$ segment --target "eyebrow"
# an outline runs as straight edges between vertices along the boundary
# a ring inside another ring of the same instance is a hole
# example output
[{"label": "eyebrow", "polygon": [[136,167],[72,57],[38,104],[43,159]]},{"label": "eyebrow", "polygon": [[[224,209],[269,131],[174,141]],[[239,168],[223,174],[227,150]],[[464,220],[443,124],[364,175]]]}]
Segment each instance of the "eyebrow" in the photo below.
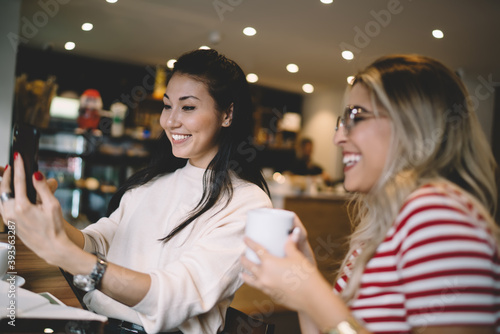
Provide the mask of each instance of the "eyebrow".
[{"label": "eyebrow", "polygon": [[[181,101],[192,98],[198,100],[200,99],[195,96],[189,95],[187,96],[183,96],[178,99]],[[170,100],[170,99],[166,93],[164,95],[165,99],[166,98]]]}]

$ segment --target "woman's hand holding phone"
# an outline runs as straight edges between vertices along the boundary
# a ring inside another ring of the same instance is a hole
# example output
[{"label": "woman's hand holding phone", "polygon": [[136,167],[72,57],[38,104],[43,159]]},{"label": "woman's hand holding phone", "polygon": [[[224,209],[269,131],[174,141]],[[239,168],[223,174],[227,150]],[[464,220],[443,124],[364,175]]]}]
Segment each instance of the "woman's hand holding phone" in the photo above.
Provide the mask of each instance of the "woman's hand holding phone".
[{"label": "woman's hand holding phone", "polygon": [[[11,154],[10,161],[10,166],[13,167],[14,158],[14,154],[22,156],[25,166],[25,187],[27,195],[31,202],[41,204],[41,199],[33,186],[32,176],[38,169],[38,155],[39,139],[40,135],[38,130],[34,127],[26,124],[16,124],[13,129]],[[3,192],[4,200],[11,196],[15,197],[14,177],[10,177],[10,192]],[[56,191],[58,184],[55,179],[50,179],[46,181],[52,194]],[[0,203],[0,215],[4,218],[4,222],[7,223],[3,213],[3,203]],[[7,167],[0,167],[0,175],[3,179],[3,176]],[[13,168],[10,172],[14,172]]]},{"label": "woman's hand holding phone", "polygon": [[[18,154],[15,157],[13,166],[9,166],[3,173],[3,177],[0,186],[0,193],[11,193],[13,189],[10,187],[11,181],[14,185],[15,191],[15,197],[2,201],[2,215],[5,222],[11,221],[15,223],[16,233],[28,247],[49,263],[56,263],[59,256],[57,249],[62,245],[72,244],[65,231],[64,223],[65,224],[60,205],[58,201],[53,194],[51,188],[46,180],[40,172],[36,172],[29,176],[39,196],[40,201],[36,204],[31,203],[27,195],[25,173],[22,155]],[[13,180],[12,177],[15,172]]]},{"label": "woman's hand holding phone", "polygon": [[[54,194],[58,187],[58,181],[53,178],[49,178],[51,179],[47,179],[47,183],[50,190],[52,194]],[[5,170],[5,167],[0,166],[0,177],[4,177],[3,176]],[[41,199],[39,195],[37,193],[36,202],[37,204],[41,204]],[[1,206],[2,208],[1,202],[0,205],[0,217],[3,217],[2,211]]]},{"label": "woman's hand holding phone", "polygon": [[[58,182],[57,180],[53,178],[50,178],[46,180],[49,187],[53,195],[54,194],[58,188]],[[5,167],[0,167],[0,177],[2,177],[5,169]],[[41,203],[41,199],[37,193],[36,201],[37,205]]]}]

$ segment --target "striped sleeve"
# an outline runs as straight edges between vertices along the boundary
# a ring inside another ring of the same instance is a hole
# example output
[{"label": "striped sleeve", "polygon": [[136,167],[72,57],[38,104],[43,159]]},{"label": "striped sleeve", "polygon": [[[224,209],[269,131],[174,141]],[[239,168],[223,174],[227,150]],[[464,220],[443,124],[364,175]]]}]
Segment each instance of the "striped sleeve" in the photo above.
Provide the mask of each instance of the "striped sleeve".
[{"label": "striped sleeve", "polygon": [[465,195],[444,193],[431,187],[421,189],[403,208],[396,224],[395,238],[399,238],[401,242],[398,254],[397,270],[401,278],[401,290],[404,296],[404,308],[406,312],[406,320],[411,328],[446,325],[489,325],[498,326],[500,304],[499,300],[500,282],[500,263],[495,242],[487,230],[485,223],[466,199]]}]

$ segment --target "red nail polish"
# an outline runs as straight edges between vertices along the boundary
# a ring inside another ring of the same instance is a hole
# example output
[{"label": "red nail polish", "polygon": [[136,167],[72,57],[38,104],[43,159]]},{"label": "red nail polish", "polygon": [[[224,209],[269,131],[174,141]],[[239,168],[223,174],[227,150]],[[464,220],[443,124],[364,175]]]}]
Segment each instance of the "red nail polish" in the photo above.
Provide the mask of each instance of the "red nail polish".
[{"label": "red nail polish", "polygon": [[43,178],[43,174],[41,172],[37,171],[34,174],[34,176],[37,181],[41,181]]},{"label": "red nail polish", "polygon": [[4,169],[5,172],[8,168],[10,166],[7,164]]},{"label": "red nail polish", "polygon": [[18,152],[14,152],[14,156],[13,154],[14,158],[14,160],[16,160],[19,154]]}]

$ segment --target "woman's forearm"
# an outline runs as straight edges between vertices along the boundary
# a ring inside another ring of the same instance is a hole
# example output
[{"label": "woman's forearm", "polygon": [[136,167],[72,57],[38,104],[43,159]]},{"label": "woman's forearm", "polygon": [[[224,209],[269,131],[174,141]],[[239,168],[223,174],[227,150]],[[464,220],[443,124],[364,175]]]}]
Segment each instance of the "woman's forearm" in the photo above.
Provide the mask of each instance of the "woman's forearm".
[{"label": "woman's forearm", "polygon": [[[334,294],[333,289],[329,283],[319,274],[315,274],[313,280],[313,284],[308,284],[308,290],[305,295],[304,304],[302,309],[299,314],[303,313],[302,318],[308,323],[313,322],[316,326],[316,330],[320,329],[333,328],[351,316],[351,312],[345,303],[338,296]],[[307,329],[314,328],[309,323]]]},{"label": "woman's forearm", "polygon": [[[151,283],[150,275],[131,270],[109,262],[100,284],[99,288],[103,293],[127,306],[133,306],[139,303],[146,295],[149,290]],[[97,257],[90,253],[86,252],[67,241],[56,246],[54,252],[47,261],[50,263],[58,266],[74,275],[88,275],[92,272],[97,261]],[[56,251],[59,254],[64,255],[56,255]]]},{"label": "woman's forearm", "polygon": [[83,249],[85,241],[83,234],[80,230],[75,227],[65,220],[64,221],[64,228],[67,235],[72,242],[80,248]]}]

